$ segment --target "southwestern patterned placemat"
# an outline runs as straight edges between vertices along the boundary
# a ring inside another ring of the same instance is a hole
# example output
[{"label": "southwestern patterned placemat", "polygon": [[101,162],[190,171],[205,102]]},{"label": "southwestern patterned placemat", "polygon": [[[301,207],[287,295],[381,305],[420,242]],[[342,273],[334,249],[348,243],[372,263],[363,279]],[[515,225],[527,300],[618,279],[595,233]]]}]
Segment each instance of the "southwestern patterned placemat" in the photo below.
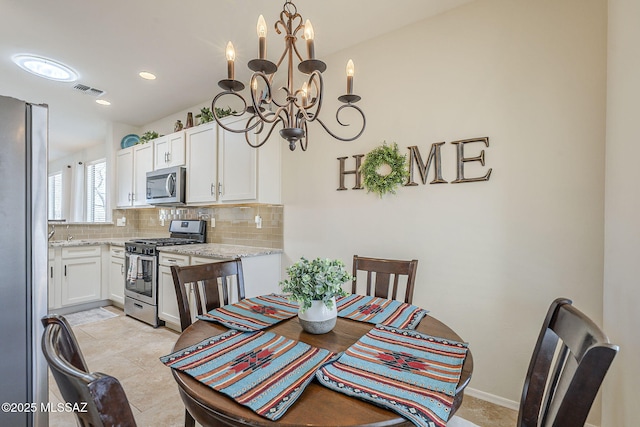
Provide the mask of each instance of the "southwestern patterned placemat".
[{"label": "southwestern patterned placemat", "polygon": [[298,398],[312,379],[318,367],[336,357],[336,354],[324,349],[320,349],[266,331],[250,332],[231,330],[220,335],[212,337],[192,346],[160,358],[165,365],[184,372],[213,389],[225,394],[240,404],[248,407],[258,414],[272,420],[278,420]]},{"label": "southwestern patterned placemat", "polygon": [[338,316],[358,321],[376,324],[382,324],[405,329],[415,329],[422,319],[427,314],[427,310],[418,307],[404,302],[371,296],[353,294],[337,299]]},{"label": "southwestern patterned placemat", "polygon": [[402,329],[378,325],[342,354],[339,359],[320,368],[316,373],[316,377],[324,386],[387,408],[398,413],[418,426],[433,427],[445,427],[448,419],[467,350],[467,344],[429,336],[412,330]]},{"label": "southwestern patterned placemat", "polygon": [[236,303],[218,308],[197,317],[200,319],[219,323],[229,328],[244,331],[255,331],[264,329],[283,320],[293,317],[298,314],[298,304],[289,302],[286,296],[274,294],[266,295],[242,300]]}]

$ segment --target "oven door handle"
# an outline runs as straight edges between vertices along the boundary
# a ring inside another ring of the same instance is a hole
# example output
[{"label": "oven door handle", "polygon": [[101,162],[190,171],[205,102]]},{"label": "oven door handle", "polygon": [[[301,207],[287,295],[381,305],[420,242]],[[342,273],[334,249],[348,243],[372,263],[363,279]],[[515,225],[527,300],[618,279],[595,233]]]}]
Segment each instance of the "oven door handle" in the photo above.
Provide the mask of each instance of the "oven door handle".
[{"label": "oven door handle", "polygon": [[136,255],[143,261],[157,262],[156,261],[156,257],[147,255],[143,255],[135,254],[127,252],[125,255],[129,259],[131,255]]}]

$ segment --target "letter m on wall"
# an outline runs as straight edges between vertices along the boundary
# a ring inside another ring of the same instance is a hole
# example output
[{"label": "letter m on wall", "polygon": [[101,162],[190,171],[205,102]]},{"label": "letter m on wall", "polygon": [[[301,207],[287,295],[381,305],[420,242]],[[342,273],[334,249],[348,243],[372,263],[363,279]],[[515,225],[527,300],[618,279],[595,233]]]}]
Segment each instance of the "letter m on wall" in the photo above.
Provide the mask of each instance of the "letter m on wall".
[{"label": "letter m on wall", "polygon": [[408,147],[410,151],[409,168],[409,179],[405,186],[418,186],[414,179],[414,165],[418,170],[419,174],[423,184],[427,183],[428,176],[430,167],[433,165],[434,171],[434,178],[429,184],[446,183],[448,182],[442,178],[441,155],[441,147],[446,142],[432,143],[426,163],[423,162],[421,154],[417,146],[412,146]]}]

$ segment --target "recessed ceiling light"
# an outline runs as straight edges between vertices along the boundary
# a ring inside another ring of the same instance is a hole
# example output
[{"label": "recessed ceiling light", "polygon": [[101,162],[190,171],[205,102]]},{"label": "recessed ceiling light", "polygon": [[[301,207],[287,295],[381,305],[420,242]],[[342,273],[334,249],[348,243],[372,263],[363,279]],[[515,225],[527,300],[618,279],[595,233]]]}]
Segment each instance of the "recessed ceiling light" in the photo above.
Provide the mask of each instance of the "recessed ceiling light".
[{"label": "recessed ceiling light", "polygon": [[101,105],[105,105],[106,106],[111,105],[111,103],[109,101],[101,99],[97,99],[95,102]]},{"label": "recessed ceiling light", "polygon": [[156,76],[152,73],[145,71],[143,71],[139,73],[139,76],[143,78],[144,79],[151,80],[155,80],[156,78]]},{"label": "recessed ceiling light", "polygon": [[52,59],[27,54],[13,55],[13,61],[24,70],[41,77],[57,81],[70,82],[77,81],[78,75],[72,68]]}]

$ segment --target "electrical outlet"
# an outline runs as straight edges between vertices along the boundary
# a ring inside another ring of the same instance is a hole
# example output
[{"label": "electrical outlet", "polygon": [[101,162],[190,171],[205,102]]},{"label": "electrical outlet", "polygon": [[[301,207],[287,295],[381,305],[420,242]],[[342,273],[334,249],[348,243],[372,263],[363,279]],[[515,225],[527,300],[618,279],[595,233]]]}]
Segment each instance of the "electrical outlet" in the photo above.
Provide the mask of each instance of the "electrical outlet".
[{"label": "electrical outlet", "polygon": [[117,218],[116,222],[116,226],[121,227],[127,226],[126,225],[126,217],[123,216],[122,218]]},{"label": "electrical outlet", "polygon": [[262,218],[258,215],[256,215],[254,220],[256,225],[256,228],[261,229],[262,227]]},{"label": "electrical outlet", "polygon": [[214,228],[215,228],[215,218],[211,218],[211,227]]}]

